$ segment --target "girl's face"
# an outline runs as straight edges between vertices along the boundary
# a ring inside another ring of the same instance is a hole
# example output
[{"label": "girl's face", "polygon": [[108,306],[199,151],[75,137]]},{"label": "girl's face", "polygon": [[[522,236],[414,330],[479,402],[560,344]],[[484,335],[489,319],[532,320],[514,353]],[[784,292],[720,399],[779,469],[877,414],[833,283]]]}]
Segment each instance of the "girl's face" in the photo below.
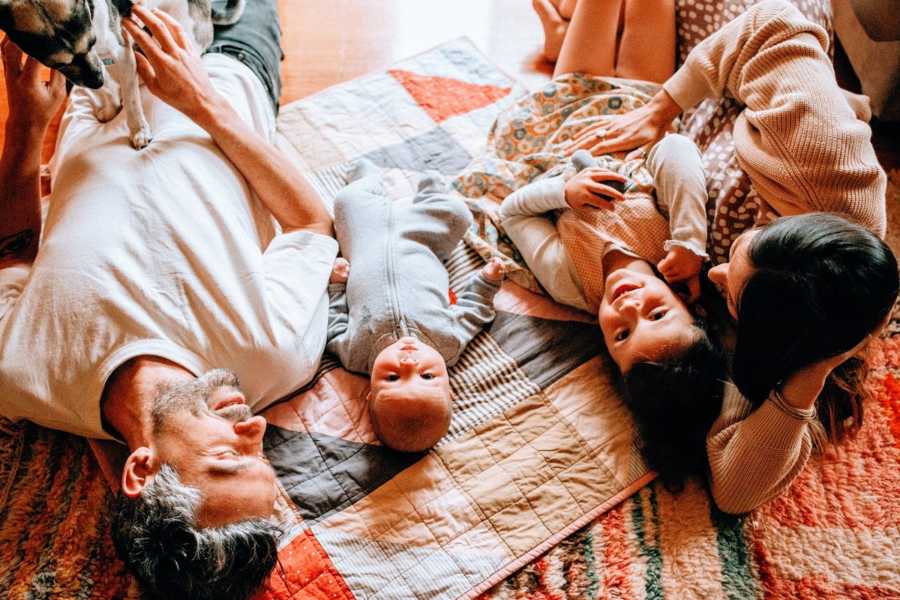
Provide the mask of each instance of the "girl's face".
[{"label": "girl's face", "polygon": [[607,277],[604,296],[601,301],[598,317],[608,351],[622,373],[627,373],[636,362],[653,361],[672,354],[692,343],[697,338],[693,328],[694,319],[683,302],[664,281],[655,276],[649,266],[642,262],[645,268],[631,267],[616,270]]},{"label": "girl's face", "polygon": [[749,255],[749,244],[757,232],[755,228],[741,234],[732,244],[730,248],[729,261],[718,265],[709,270],[708,277],[719,289],[726,300],[729,312],[736,321],[737,317],[737,308],[741,291],[752,273],[753,267]]}]

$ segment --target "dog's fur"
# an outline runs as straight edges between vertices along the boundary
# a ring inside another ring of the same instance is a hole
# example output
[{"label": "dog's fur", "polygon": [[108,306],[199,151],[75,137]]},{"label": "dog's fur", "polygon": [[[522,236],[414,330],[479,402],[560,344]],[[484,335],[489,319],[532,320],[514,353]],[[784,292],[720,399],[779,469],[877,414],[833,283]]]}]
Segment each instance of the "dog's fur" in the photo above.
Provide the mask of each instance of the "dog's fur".
[{"label": "dog's fur", "polygon": [[[142,111],[133,48],[124,42],[120,20],[129,14],[133,3],[129,0],[0,0],[0,29],[27,54],[51,68],[58,70],[74,84],[98,90],[95,114],[100,121],[109,121],[124,107],[132,145],[139,150],[151,142],[151,132]],[[192,37],[201,52],[212,43],[213,25],[229,25],[237,21],[243,11],[245,0],[227,0],[227,7],[220,13],[212,9],[212,0],[144,0],[143,5],[149,9],[158,8],[173,16]]]}]

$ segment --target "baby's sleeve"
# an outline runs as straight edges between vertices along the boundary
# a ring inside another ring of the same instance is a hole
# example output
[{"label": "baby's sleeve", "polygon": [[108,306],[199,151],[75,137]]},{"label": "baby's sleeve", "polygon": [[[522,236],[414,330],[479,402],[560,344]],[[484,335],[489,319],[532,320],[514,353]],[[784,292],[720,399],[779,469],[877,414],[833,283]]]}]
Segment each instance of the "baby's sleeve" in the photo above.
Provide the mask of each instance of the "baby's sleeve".
[{"label": "baby's sleeve", "polygon": [[467,286],[457,297],[457,303],[450,308],[454,324],[453,332],[458,342],[458,349],[457,356],[448,361],[448,366],[452,366],[467,345],[486,325],[494,320],[496,313],[493,304],[494,297],[500,288],[500,282],[494,282],[487,279],[482,273],[478,272],[472,276]]},{"label": "baby's sleeve", "polygon": [[668,217],[670,228],[670,238],[664,247],[667,252],[674,246],[681,246],[705,259],[709,258],[706,251],[707,237],[706,202],[708,198],[705,175],[699,150],[695,144],[686,137],[678,134],[669,134],[653,146],[646,159],[646,165],[653,178],[659,207]]},{"label": "baby's sleeve", "polygon": [[346,357],[349,343],[349,311],[346,293],[346,283],[332,283],[328,285],[329,305],[326,349],[340,358],[343,362]]}]

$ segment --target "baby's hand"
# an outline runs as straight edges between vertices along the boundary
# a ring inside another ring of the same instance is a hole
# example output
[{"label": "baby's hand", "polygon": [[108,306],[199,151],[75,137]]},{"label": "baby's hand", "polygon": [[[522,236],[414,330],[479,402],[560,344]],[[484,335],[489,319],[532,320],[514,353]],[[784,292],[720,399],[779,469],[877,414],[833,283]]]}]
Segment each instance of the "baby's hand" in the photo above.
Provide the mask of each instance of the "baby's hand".
[{"label": "baby's hand", "polygon": [[506,269],[501,259],[497,257],[492,257],[482,269],[482,275],[491,282],[498,283],[502,281],[505,275]]},{"label": "baby's hand", "polygon": [[669,284],[685,281],[688,289],[688,302],[693,302],[699,298],[700,292],[699,275],[703,259],[686,248],[679,246],[673,246],[664,259],[658,263],[657,268]]},{"label": "baby's hand", "polygon": [[346,283],[349,277],[350,267],[350,263],[345,259],[340,257],[335,260],[329,281],[329,283]]},{"label": "baby's hand", "polygon": [[624,199],[622,190],[626,181],[625,177],[609,170],[595,167],[581,170],[565,183],[565,198],[570,207],[577,209],[585,207],[599,209],[612,209],[612,201],[620,201]]}]

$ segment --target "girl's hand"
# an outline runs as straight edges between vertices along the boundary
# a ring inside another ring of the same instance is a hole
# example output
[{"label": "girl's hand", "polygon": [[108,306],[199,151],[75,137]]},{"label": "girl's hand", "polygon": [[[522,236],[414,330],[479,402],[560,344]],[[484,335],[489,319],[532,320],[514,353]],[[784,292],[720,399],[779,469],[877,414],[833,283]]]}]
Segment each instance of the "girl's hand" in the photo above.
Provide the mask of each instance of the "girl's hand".
[{"label": "girl's hand", "polygon": [[41,77],[41,64],[33,57],[26,57],[23,65],[22,59],[25,54],[8,38],[4,38],[0,46],[3,64],[4,82],[9,108],[8,127],[17,127],[19,131],[32,133],[42,137],[47,127],[62,105],[66,97],[65,78],[59,71],[52,70],[49,82],[44,82]]},{"label": "girl's hand", "polygon": [[496,257],[492,257],[485,265],[482,269],[482,273],[485,278],[490,281],[496,283],[502,282],[506,271],[505,266],[500,258]]},{"label": "girl's hand", "polygon": [[565,153],[571,154],[580,149],[587,149],[594,155],[626,151],[651,145],[661,139],[670,128],[673,120],[682,110],[664,90],[660,90],[650,102],[623,114],[600,117],[596,123],[587,128],[574,138]]},{"label": "girl's hand", "polygon": [[699,275],[703,259],[682,246],[673,246],[664,259],[657,264],[657,268],[669,284],[684,282],[687,288],[687,302],[692,303],[700,297],[700,286]]},{"label": "girl's hand", "polygon": [[613,207],[612,201],[620,201],[624,199],[623,194],[609,185],[604,185],[604,182],[618,182],[624,184],[627,178],[615,172],[595,167],[582,170],[567,181],[565,187],[565,198],[570,207],[577,210],[586,207],[598,209],[609,209]]}]

